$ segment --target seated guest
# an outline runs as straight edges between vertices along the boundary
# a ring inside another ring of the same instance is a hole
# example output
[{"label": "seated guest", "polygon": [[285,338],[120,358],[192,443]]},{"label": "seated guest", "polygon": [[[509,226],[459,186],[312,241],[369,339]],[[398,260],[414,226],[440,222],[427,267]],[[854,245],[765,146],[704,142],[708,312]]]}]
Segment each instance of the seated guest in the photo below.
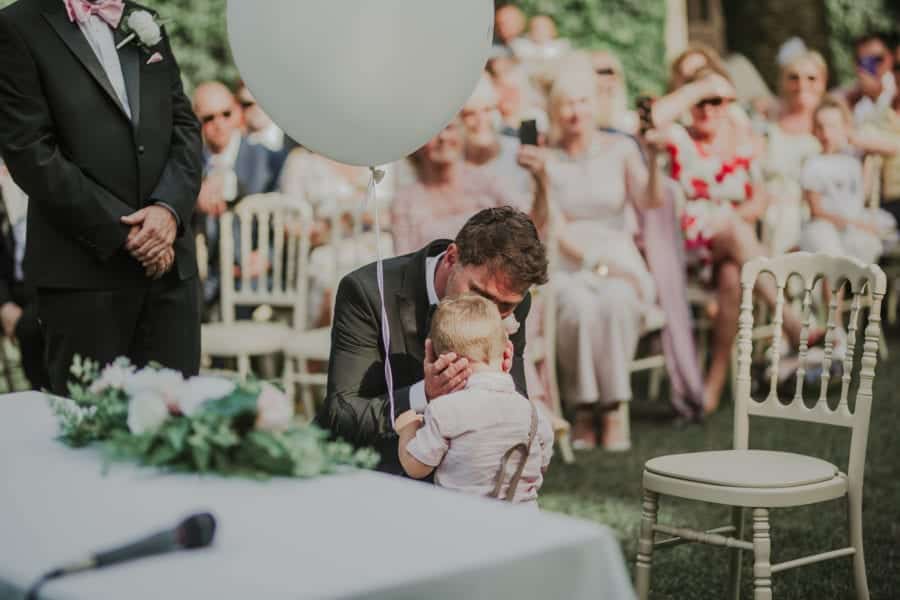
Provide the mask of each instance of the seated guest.
[{"label": "seated guest", "polygon": [[511,3],[498,7],[495,13],[494,44],[508,47],[524,33],[527,23],[527,19],[522,11],[516,6]]},{"label": "seated guest", "polygon": [[639,146],[628,136],[596,130],[597,89],[595,77],[588,64],[575,63],[560,74],[550,92],[551,150],[523,146],[522,161],[537,175],[547,174],[551,221],[561,260],[560,272],[554,275],[558,307],[558,355],[561,395],[576,411],[573,434],[576,447],[591,448],[597,443],[594,428],[595,408],[605,409],[603,444],[609,450],[624,450],[630,446],[627,403],[632,399],[629,368],[639,341],[644,315],[656,302],[655,284],[634,241],[635,228],[634,208],[658,206],[662,201],[661,180],[656,165],[657,150],[648,147],[649,168],[644,164]]},{"label": "seated guest", "polygon": [[463,160],[463,138],[461,122],[457,119],[409,158],[416,174],[416,182],[402,187],[397,192],[391,207],[391,220],[396,254],[409,253],[435,239],[453,238],[467,220],[478,211],[484,208],[506,206],[530,207],[521,206],[522,198],[504,185],[496,176],[474,167]]},{"label": "seated guest", "polygon": [[[727,376],[740,306],[740,271],[745,262],[766,253],[756,236],[755,227],[767,204],[765,190],[757,185],[753,142],[749,128],[736,127],[729,108],[734,98],[734,87],[724,75],[711,69],[701,69],[684,85],[669,95],[657,100],[653,107],[654,125],[665,138],[670,160],[670,175],[681,187],[687,200],[682,221],[685,242],[695,262],[708,267],[714,276],[718,299],[715,317],[713,354],[706,378],[705,405],[708,413],[717,409]],[[794,311],[784,308],[784,330],[795,349],[800,339],[801,323]],[[771,306],[775,306],[777,291],[769,278],[760,279],[757,289],[764,301]],[[684,113],[689,113],[691,125],[686,127],[676,122]],[[821,341],[823,332],[819,331],[810,336],[810,343]]]},{"label": "seated guest", "polygon": [[273,173],[271,152],[263,146],[251,143],[241,132],[241,109],[230,90],[219,82],[207,82],[198,86],[193,97],[194,110],[201,124],[204,143],[204,177],[197,204],[199,223],[197,230],[205,234],[208,257],[208,276],[204,284],[204,298],[207,304],[214,302],[219,295],[219,277],[218,242],[219,238],[218,217],[246,195],[274,191],[276,173]]},{"label": "seated guest", "polygon": [[884,36],[877,33],[869,33],[856,40],[854,47],[857,80],[847,88],[840,91],[851,108],[856,125],[861,125],[876,115],[878,111],[890,106],[898,92],[897,85],[893,75],[894,58]]},{"label": "seated guest", "polygon": [[16,340],[19,346],[23,370],[34,390],[49,389],[50,383],[45,364],[43,335],[38,321],[35,290],[26,284],[23,268],[26,234],[26,219],[28,199],[24,192],[13,182],[4,164],[0,159],[0,319],[5,337]]},{"label": "seated guest", "polygon": [[289,153],[296,145],[261,108],[246,85],[241,81],[237,88],[236,97],[241,106],[245,130],[248,142],[265,147],[271,152],[272,163],[271,168],[275,178],[279,177]]},{"label": "seated guest", "polygon": [[571,45],[569,41],[558,37],[558,32],[555,23],[551,17],[546,15],[537,15],[530,20],[528,34],[527,36],[510,42],[510,47],[518,58],[523,61],[545,61],[560,58],[570,51]]},{"label": "seated guest", "polygon": [[444,299],[435,311],[430,332],[434,352],[439,355],[453,354],[466,359],[472,373],[464,389],[430,400],[422,419],[412,409],[400,416],[395,426],[399,435],[398,454],[405,473],[414,479],[422,479],[434,473],[434,483],[438,486],[483,497],[489,497],[537,507],[537,495],[552,455],[554,437],[550,424],[532,402],[516,391],[515,382],[504,367],[504,353],[509,339],[496,306],[484,297],[473,294],[466,294],[455,298]]},{"label": "seated guest", "polygon": [[803,250],[853,257],[866,264],[876,263],[881,253],[882,247],[879,230],[873,215],[866,210],[862,162],[849,148],[849,133],[852,126],[852,116],[843,102],[827,97],[814,112],[815,134],[823,149],[822,154],[809,158],[804,165],[801,180],[805,199],[809,205],[812,219],[803,228],[800,245]]},{"label": "seated guest", "polygon": [[534,193],[534,181],[530,173],[516,162],[520,144],[517,139],[499,134],[495,126],[496,122],[498,97],[488,78],[482,78],[471,97],[461,111],[460,116],[464,131],[464,156],[467,163],[499,180],[503,187],[522,197],[515,204],[523,209],[529,209]]},{"label": "seated guest", "polygon": [[504,355],[504,370],[511,372],[517,392],[527,396],[524,375],[525,322],[531,306],[529,288],[547,282],[547,257],[534,225],[526,214],[509,207],[483,210],[467,221],[454,240],[437,240],[415,253],[386,260],[383,273],[385,312],[390,330],[390,346],[388,352],[392,372],[394,415],[386,383],[379,278],[374,263],[343,277],[337,293],[326,399],[316,421],[339,437],[359,446],[374,446],[382,456],[381,470],[402,474],[392,419],[411,409],[424,414],[428,401],[465,388],[471,373],[467,359],[451,354],[437,355],[428,336],[431,309],[443,299],[473,292],[494,302],[512,334]]},{"label": "seated guest", "polygon": [[636,113],[628,109],[627,102],[627,89],[624,71],[621,62],[617,56],[608,50],[592,51],[590,56],[597,83],[597,124],[602,128],[611,129],[632,135],[638,134],[639,119]]},{"label": "seated guest", "polygon": [[[900,228],[900,152],[886,158],[882,169],[881,194],[881,208],[890,213]],[[865,133],[874,133],[883,135],[892,141],[895,145],[900,144],[900,94],[897,94],[890,106],[878,112],[865,126]],[[896,65],[900,65],[900,43],[894,49],[894,61]],[[900,69],[894,69],[895,86],[900,90]]]}]

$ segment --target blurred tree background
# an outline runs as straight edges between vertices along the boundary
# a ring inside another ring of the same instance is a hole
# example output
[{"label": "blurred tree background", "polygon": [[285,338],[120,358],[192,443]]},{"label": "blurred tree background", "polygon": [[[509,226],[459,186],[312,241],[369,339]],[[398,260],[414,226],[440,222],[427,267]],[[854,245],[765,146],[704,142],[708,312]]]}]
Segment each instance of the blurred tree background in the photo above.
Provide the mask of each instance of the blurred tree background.
[{"label": "blurred tree background", "polygon": [[[239,76],[231,58],[226,29],[226,0],[142,0],[140,3],[158,12],[161,18],[169,22],[166,26],[187,85],[191,88],[199,82],[211,79],[221,79],[230,85],[236,82]],[[0,0],[0,8],[13,3],[13,0]]]},{"label": "blurred tree background", "polygon": [[664,37],[666,13],[666,0],[517,0],[512,2],[500,1],[496,4],[516,4],[529,15],[544,14],[551,16],[556,22],[561,36],[569,38],[576,47],[587,49],[608,49],[615,53],[623,63],[631,97],[641,93],[657,94],[663,91],[668,71],[665,59],[665,44]]},{"label": "blurred tree background", "polygon": [[[780,44],[793,35],[803,37],[809,46],[823,52],[831,66],[833,84],[841,83],[853,77],[852,40],[864,32],[875,31],[896,35],[900,32],[900,0],[721,0],[726,23],[726,38],[729,49],[747,56],[771,84],[776,83],[777,73],[774,57]],[[528,15],[547,14],[556,20],[561,35],[570,38],[578,48],[605,48],[614,51],[623,62],[631,95],[644,92],[657,93],[663,90],[667,76],[664,39],[667,0],[496,0],[496,4],[518,4]],[[233,85],[239,76],[231,58],[227,38],[225,11],[226,0],[144,0],[144,4],[158,11],[169,22],[168,29],[188,86],[207,79],[219,79]],[[1,8],[14,0],[0,0]]]}]

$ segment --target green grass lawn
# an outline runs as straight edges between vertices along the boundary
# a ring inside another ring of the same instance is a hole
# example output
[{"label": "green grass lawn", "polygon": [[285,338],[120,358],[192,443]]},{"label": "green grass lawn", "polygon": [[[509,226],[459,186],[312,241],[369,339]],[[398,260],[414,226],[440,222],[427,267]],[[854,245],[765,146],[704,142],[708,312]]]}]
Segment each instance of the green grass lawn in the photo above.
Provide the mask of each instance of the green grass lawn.
[{"label": "green grass lawn", "polygon": [[[542,508],[602,523],[612,528],[620,539],[629,568],[633,572],[640,515],[641,476],[643,463],[654,456],[683,452],[732,447],[732,406],[729,400],[705,424],[676,428],[665,418],[667,407],[635,400],[632,411],[632,451],[619,455],[598,450],[578,453],[575,465],[566,465],[555,459],[540,495]],[[892,340],[890,359],[880,362],[876,372],[875,396],[868,447],[864,499],[865,550],[871,598],[886,600],[900,598],[900,410],[896,401],[900,387],[900,341]],[[654,557],[651,598],[662,600],[720,599],[726,596],[728,573],[728,551],[720,547],[691,544],[657,552]],[[772,510],[773,563],[848,545],[845,499],[801,508]],[[751,419],[751,447],[801,452],[829,460],[846,470],[850,432],[842,428],[762,419]],[[773,577],[775,599],[824,600],[855,598],[849,557],[782,572]],[[730,509],[714,505],[661,498],[659,522],[707,529],[730,524]],[[752,558],[744,552],[743,597],[752,598]],[[640,385],[635,394],[640,399]]]}]

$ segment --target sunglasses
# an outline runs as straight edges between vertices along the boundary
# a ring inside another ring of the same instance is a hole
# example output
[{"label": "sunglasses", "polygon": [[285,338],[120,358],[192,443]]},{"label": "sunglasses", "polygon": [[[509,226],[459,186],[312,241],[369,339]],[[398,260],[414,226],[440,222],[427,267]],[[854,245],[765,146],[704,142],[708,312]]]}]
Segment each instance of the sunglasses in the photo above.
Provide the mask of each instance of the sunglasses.
[{"label": "sunglasses", "polygon": [[598,68],[594,70],[596,74],[602,76],[612,76],[616,75],[615,69],[609,68]]},{"label": "sunglasses", "polygon": [[231,118],[232,114],[232,110],[226,110],[221,112],[203,116],[199,117],[199,119],[203,125],[209,124],[215,120],[220,117],[226,120]]},{"label": "sunglasses", "polygon": [[731,102],[733,100],[729,98],[717,97],[707,98],[702,100],[695,105],[695,108],[702,109],[708,106],[718,107]]}]

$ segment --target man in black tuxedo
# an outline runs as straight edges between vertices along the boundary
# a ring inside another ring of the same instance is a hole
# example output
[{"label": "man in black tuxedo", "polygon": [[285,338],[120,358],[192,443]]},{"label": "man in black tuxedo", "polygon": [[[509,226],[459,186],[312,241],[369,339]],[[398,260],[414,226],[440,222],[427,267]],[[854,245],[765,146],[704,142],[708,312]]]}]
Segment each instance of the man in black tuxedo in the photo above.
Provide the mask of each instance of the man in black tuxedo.
[{"label": "man in black tuxedo", "polygon": [[166,37],[142,36],[125,43],[120,21],[140,6],[119,0],[22,0],[0,11],[0,150],[13,177],[29,197],[25,270],[37,290],[38,313],[45,335],[46,353],[52,392],[65,394],[70,364],[76,354],[105,363],[123,354],[140,366],[152,360],[191,375],[199,368],[199,305],[195,250],[190,224],[201,180],[201,141],[198,123],[183,92],[179,70]]},{"label": "man in black tuxedo", "polygon": [[[385,308],[390,328],[390,352],[396,416],[412,408],[423,413],[429,400],[463,388],[470,374],[466,360],[452,355],[434,357],[429,339],[430,317],[440,299],[472,291],[496,303],[512,336],[505,360],[511,361],[511,373],[520,392],[526,394],[523,357],[525,342],[525,321],[531,306],[529,287],[546,283],[548,266],[545,250],[529,217],[516,209],[505,207],[480,211],[468,221],[454,241],[437,241],[416,253],[384,261]],[[382,455],[381,470],[402,475],[397,452],[397,438],[392,425],[385,377],[380,305],[376,269],[374,263],[345,276],[339,286],[336,298],[326,400],[316,422],[356,446],[372,446]]]}]

